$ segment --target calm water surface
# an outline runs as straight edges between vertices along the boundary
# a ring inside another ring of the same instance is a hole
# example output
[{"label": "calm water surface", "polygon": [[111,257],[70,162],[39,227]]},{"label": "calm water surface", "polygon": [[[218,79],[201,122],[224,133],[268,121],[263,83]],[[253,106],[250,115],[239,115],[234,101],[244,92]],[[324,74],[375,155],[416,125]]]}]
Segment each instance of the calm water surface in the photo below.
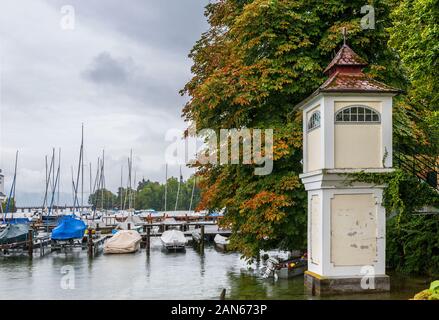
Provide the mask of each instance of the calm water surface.
[{"label": "calm water surface", "polygon": [[[220,253],[211,247],[207,247],[203,257],[190,247],[183,253],[167,253],[162,251],[159,239],[153,239],[150,257],[142,250],[136,254],[124,255],[106,255],[100,254],[92,260],[88,258],[86,250],[76,249],[70,252],[52,253],[40,258],[37,253],[32,261],[27,256],[11,257],[0,257],[0,299],[218,299],[223,287],[227,290],[227,298],[236,299],[317,299],[304,293],[303,277],[286,280],[261,279],[246,271],[246,265],[237,253]],[[392,293],[383,294],[327,297],[333,299],[407,299],[428,286],[428,279],[416,278],[405,278],[394,275],[392,279]],[[65,275],[60,271],[66,266],[74,270],[75,282],[75,289],[62,289],[61,283]]]}]

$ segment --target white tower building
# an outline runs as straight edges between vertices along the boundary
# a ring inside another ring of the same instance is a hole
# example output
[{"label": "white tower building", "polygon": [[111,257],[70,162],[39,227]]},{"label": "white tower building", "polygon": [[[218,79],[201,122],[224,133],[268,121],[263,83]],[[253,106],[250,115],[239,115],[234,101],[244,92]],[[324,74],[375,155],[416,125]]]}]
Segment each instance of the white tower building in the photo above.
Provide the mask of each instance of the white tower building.
[{"label": "white tower building", "polygon": [[371,78],[361,70],[368,64],[345,44],[325,70],[328,80],[309,97],[297,106],[303,109],[303,155],[304,173],[300,176],[308,193],[308,270],[305,276],[305,286],[315,294],[375,291],[386,291],[390,289],[390,281],[385,272],[385,209],[382,205],[383,186],[355,182],[346,184],[347,174],[358,172],[381,173],[392,171],[392,98],[400,91]]}]

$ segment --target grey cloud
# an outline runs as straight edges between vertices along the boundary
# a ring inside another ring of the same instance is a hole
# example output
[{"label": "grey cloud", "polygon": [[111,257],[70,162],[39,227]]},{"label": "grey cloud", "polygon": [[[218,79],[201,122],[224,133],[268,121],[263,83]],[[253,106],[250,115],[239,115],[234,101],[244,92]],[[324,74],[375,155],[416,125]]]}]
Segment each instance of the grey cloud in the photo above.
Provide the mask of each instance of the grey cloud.
[{"label": "grey cloud", "polygon": [[122,94],[131,99],[136,100],[140,103],[148,103],[164,110],[172,110],[177,113],[182,105],[181,98],[178,93],[178,85],[168,81],[167,75],[156,75],[152,76],[141,66],[135,63],[134,59],[130,57],[115,57],[108,52],[101,52],[93,59],[88,67],[81,72],[82,77],[87,80],[92,82],[106,92],[110,89],[112,94]]},{"label": "grey cloud", "polygon": [[[113,0],[89,0],[85,1],[81,0],[70,0],[69,4],[74,6],[79,25],[84,19],[105,25],[106,28],[119,32],[137,41],[146,42],[152,45],[165,48],[171,52],[181,55],[186,55],[195,42],[200,36],[202,31],[207,30],[207,23],[205,19],[200,19],[209,0],[131,0],[127,1]],[[59,8],[65,4],[65,0],[46,0],[48,4],[55,6]]]},{"label": "grey cloud", "polygon": [[109,52],[103,52],[95,57],[90,68],[83,71],[82,76],[87,79],[96,83],[120,84],[128,81],[134,71],[134,64],[132,58],[122,59],[116,59],[111,56]]}]

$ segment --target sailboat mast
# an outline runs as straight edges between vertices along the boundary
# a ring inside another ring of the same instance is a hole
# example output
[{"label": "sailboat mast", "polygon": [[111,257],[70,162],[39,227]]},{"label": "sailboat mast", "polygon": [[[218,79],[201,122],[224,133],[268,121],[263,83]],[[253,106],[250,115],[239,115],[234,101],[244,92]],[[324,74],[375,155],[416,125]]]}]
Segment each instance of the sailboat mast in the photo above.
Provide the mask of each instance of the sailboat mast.
[{"label": "sailboat mast", "polygon": [[182,174],[181,170],[181,166],[180,165],[179,172],[179,180],[177,193],[176,197],[175,210],[173,211],[177,211],[179,196],[181,186]]},{"label": "sailboat mast", "polygon": [[45,193],[43,202],[43,206],[42,207],[44,211],[44,209],[46,204],[47,198],[47,191],[48,175],[48,165],[47,154],[45,157]]},{"label": "sailboat mast", "polygon": [[135,211],[136,192],[137,194],[136,179],[137,173],[135,170],[134,175],[134,181],[133,186],[135,189],[133,191],[133,208]]},{"label": "sailboat mast", "polygon": [[120,206],[119,210],[123,210],[123,165],[121,165],[121,178],[119,197],[120,195]]},{"label": "sailboat mast", "polygon": [[53,170],[52,175],[52,185],[51,183],[52,191],[55,186],[55,159],[56,161],[55,156],[55,148],[53,148],[52,153],[52,159],[53,163],[52,172]]},{"label": "sailboat mast", "polygon": [[84,124],[82,124],[81,141],[81,213],[84,209]]},{"label": "sailboat mast", "polygon": [[133,152],[131,148],[130,152],[129,167],[129,209],[132,209],[133,199],[133,194],[132,185],[133,187],[132,180],[132,158]]},{"label": "sailboat mast", "polygon": [[194,181],[192,190],[190,203],[189,212],[192,210],[193,201],[194,195],[196,184],[196,175],[194,175]]},{"label": "sailboat mast", "polygon": [[90,161],[89,166],[89,196],[93,195],[92,194],[92,164]]},{"label": "sailboat mast", "polygon": [[166,213],[167,209],[167,191],[168,175],[168,166],[166,163],[165,168],[165,199],[164,210]]},{"label": "sailboat mast", "polygon": [[[14,203],[16,203],[15,194],[15,189],[17,172],[18,154],[18,149],[16,153],[15,163],[15,167],[14,172],[13,181],[9,195],[5,212],[3,215],[3,221],[5,224],[6,220],[6,216],[9,211],[9,210],[11,203],[11,198],[14,198]],[[11,215],[11,218],[13,218],[13,212]]]},{"label": "sailboat mast", "polygon": [[75,206],[75,190],[74,179],[73,166],[71,166],[71,171],[72,191],[73,202],[72,205]]},{"label": "sailboat mast", "polygon": [[[75,186],[75,199],[74,208],[76,212],[79,208],[78,192],[79,186],[79,182],[81,171],[82,160],[83,152],[82,137],[81,139],[80,155],[78,163],[78,169]],[[75,205],[78,204],[78,207]]]},{"label": "sailboat mast", "polygon": [[57,192],[57,213],[59,208],[60,202],[60,187],[61,171],[61,148],[59,148],[58,170],[59,174],[59,178]]},{"label": "sailboat mast", "polygon": [[[59,181],[60,170],[60,166],[58,164],[58,167],[56,177],[52,190],[51,200],[49,208],[49,216],[51,212],[52,212],[55,199],[55,195]],[[55,172],[54,170],[54,174],[55,176]]]},{"label": "sailboat mast", "polygon": [[101,176],[101,205],[102,211],[104,208],[104,174],[105,156],[105,150],[103,150],[102,159]]}]

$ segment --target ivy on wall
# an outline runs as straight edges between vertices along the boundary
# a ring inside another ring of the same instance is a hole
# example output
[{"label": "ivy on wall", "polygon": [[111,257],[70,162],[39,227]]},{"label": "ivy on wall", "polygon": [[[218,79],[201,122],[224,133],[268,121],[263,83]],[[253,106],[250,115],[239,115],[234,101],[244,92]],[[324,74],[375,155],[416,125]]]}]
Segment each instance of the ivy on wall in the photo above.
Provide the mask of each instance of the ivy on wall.
[{"label": "ivy on wall", "polygon": [[417,212],[425,206],[439,207],[439,194],[425,182],[421,182],[415,177],[397,168],[394,172],[386,173],[370,173],[362,172],[349,174],[345,183],[360,182],[370,183],[374,185],[386,185],[383,197],[383,203],[388,214],[387,231],[387,248],[386,256],[388,265],[397,271],[408,274],[414,273],[418,274],[439,275],[439,214],[423,214]]}]

